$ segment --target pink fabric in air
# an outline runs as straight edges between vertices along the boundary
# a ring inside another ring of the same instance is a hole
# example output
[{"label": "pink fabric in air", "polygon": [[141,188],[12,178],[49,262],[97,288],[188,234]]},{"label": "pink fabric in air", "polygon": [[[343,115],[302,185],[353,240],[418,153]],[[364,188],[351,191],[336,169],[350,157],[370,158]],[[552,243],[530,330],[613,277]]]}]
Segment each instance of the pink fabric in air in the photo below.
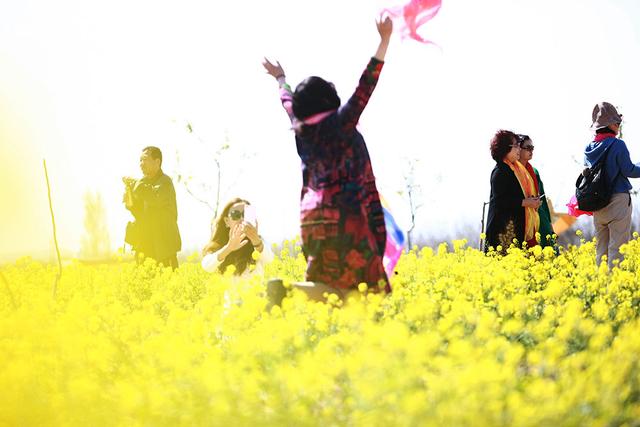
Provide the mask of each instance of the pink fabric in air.
[{"label": "pink fabric in air", "polygon": [[319,123],[327,117],[335,112],[337,110],[329,110],[331,111],[327,111],[313,115],[303,120],[302,123],[306,125],[314,125]]},{"label": "pink fabric in air", "polygon": [[387,14],[394,20],[394,29],[400,34],[402,38],[411,38],[419,42],[427,44],[433,44],[433,42],[427,40],[418,34],[418,29],[433,18],[438,12],[441,6],[441,0],[410,0],[407,4],[390,8],[387,8],[382,11],[382,14]]}]

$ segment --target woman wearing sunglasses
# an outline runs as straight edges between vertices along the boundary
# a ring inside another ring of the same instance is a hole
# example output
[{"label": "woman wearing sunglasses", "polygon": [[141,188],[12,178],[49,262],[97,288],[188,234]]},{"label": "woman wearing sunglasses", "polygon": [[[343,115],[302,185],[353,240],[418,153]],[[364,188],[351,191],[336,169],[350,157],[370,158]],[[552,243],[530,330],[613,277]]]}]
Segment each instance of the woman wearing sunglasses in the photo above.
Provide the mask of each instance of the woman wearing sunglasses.
[{"label": "woman wearing sunglasses", "polygon": [[496,161],[490,180],[491,188],[485,245],[485,252],[492,248],[504,252],[512,244],[519,246],[525,241],[528,246],[537,245],[535,233],[539,231],[540,220],[537,209],[542,205],[533,180],[523,165],[519,162],[521,150],[517,135],[510,131],[500,129],[491,140],[490,149],[492,158]]},{"label": "woman wearing sunglasses", "polygon": [[540,221],[539,229],[540,237],[540,245],[543,247],[555,245],[554,232],[552,225],[550,212],[545,194],[543,182],[541,181],[539,171],[531,165],[530,161],[533,156],[534,146],[530,137],[527,135],[518,134],[517,136],[521,148],[519,161],[525,168],[533,180],[535,185],[537,194],[541,195],[541,204],[538,210]]},{"label": "woman wearing sunglasses", "polygon": [[204,257],[202,263],[204,269],[211,272],[216,271],[223,273],[232,264],[235,268],[235,275],[243,275],[253,270],[250,266],[257,264],[253,256],[254,251],[263,252],[265,245],[258,232],[257,225],[253,208],[248,201],[238,198],[234,198],[225,205],[220,215],[215,221],[212,228],[212,236],[208,244],[204,247],[203,252]]}]

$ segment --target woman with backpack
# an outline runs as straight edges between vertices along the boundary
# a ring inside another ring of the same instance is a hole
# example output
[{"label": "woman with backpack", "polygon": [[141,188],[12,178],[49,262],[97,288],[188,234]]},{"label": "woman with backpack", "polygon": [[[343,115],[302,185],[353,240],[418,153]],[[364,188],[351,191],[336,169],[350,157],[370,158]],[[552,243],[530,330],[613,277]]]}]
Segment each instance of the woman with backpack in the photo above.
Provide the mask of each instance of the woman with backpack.
[{"label": "woman with backpack", "polygon": [[628,178],[640,178],[640,165],[632,162],[625,142],[617,137],[620,131],[623,116],[616,109],[613,105],[607,102],[601,102],[594,107],[592,114],[593,123],[591,128],[595,133],[593,140],[585,147],[585,166],[592,168],[603,161],[605,182],[611,195],[609,202],[604,207],[593,212],[593,219],[596,232],[597,248],[597,263],[601,262],[603,256],[606,257],[609,267],[613,266],[613,261],[621,259],[619,249],[621,245],[628,242],[630,237],[632,205],[629,192],[632,188]]}]

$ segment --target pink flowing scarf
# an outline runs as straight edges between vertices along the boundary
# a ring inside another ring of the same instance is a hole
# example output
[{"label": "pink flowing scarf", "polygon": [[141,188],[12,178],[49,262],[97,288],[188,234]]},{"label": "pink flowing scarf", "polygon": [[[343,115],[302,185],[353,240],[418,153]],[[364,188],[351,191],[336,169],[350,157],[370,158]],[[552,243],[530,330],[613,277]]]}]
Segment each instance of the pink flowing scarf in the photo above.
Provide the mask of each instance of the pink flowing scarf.
[{"label": "pink flowing scarf", "polygon": [[381,12],[388,14],[394,22],[394,31],[399,32],[402,38],[411,38],[419,42],[427,44],[435,44],[425,39],[417,33],[418,29],[433,18],[438,12],[441,6],[441,0],[410,0],[407,4],[390,8],[386,8]]}]

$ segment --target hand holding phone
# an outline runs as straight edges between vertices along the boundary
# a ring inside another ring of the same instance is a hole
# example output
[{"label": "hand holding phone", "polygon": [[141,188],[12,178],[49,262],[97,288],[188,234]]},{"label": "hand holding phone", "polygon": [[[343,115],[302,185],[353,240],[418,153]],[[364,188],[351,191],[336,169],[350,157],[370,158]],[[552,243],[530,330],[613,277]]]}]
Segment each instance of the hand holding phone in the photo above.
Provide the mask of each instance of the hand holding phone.
[{"label": "hand holding phone", "polygon": [[245,205],[244,214],[244,221],[249,224],[250,224],[255,227],[257,226],[257,219],[256,212],[254,207],[250,205]]}]

